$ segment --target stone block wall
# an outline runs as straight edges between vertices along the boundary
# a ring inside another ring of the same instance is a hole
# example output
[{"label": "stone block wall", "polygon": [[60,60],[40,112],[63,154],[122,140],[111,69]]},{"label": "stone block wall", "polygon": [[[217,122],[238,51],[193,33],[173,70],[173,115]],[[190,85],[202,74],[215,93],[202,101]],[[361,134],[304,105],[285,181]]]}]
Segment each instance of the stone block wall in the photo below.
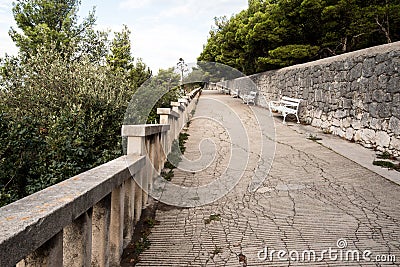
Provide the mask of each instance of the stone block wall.
[{"label": "stone block wall", "polygon": [[[258,98],[258,104],[266,107],[269,100],[276,100],[283,96],[288,96],[303,99],[300,112],[302,121],[344,138],[357,142],[367,147],[376,149],[380,151],[387,151],[396,156],[400,156],[400,42],[374,47],[308,63],[289,67],[278,70],[261,73],[248,77],[254,82],[261,97]],[[245,78],[229,81],[229,87],[235,87]]]}]

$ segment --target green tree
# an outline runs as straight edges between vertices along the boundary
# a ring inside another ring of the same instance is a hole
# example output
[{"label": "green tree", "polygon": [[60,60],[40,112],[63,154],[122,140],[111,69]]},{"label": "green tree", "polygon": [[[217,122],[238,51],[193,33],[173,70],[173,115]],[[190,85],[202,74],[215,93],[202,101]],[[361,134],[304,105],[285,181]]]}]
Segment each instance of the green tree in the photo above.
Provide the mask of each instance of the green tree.
[{"label": "green tree", "polygon": [[89,13],[89,16],[79,25],[77,21],[77,13],[80,2],[79,0],[61,0],[57,1],[47,0],[18,0],[13,5],[13,12],[16,23],[18,27],[22,32],[20,32],[13,28],[10,29],[9,34],[23,55],[28,57],[37,53],[39,48],[45,47],[54,49],[70,56],[75,52],[75,48],[79,47],[78,44],[89,35],[93,33],[93,27],[95,22],[94,11]]},{"label": "green tree", "polygon": [[145,65],[141,59],[135,61],[131,54],[131,46],[130,35],[131,33],[128,27],[124,24],[122,31],[114,33],[114,38],[111,44],[110,53],[106,57],[107,65],[115,72],[125,72],[130,81],[132,89],[136,89],[145,82],[145,81],[151,77],[152,73],[150,69]]},{"label": "green tree", "polygon": [[19,0],[13,9],[17,24],[21,28],[21,32],[11,28],[10,34],[20,50],[19,56],[0,58],[0,206],[6,204],[73,176],[119,156],[123,153],[120,130],[129,101],[135,91],[152,73],[141,60],[134,61],[130,49],[129,30],[125,27],[110,44],[108,32],[94,31],[94,12],[81,24],[77,24],[76,14],[80,1]]},{"label": "green tree", "polygon": [[131,33],[127,26],[123,24],[123,28],[121,32],[114,32],[114,38],[111,44],[110,53],[107,57],[107,63],[113,70],[118,71],[130,71],[133,67],[133,58],[131,55],[131,42],[129,37]]},{"label": "green tree", "polygon": [[140,58],[135,61],[134,66],[130,71],[128,75],[129,78],[135,89],[136,89],[149,79],[152,77],[152,72],[149,67],[148,67]]},{"label": "green tree", "polygon": [[7,64],[2,68],[9,73],[6,79],[0,79],[0,84],[2,88],[0,102],[0,131],[0,204],[5,204],[54,184],[93,167],[108,161],[122,154],[122,148],[120,134],[120,129],[125,111],[132,93],[128,78],[122,73],[115,74],[108,66],[101,66],[90,61],[88,57],[83,56],[78,59],[71,61],[53,50],[42,47],[36,55],[32,55],[20,65]]},{"label": "green tree", "polygon": [[124,119],[124,124],[141,124],[158,122],[157,108],[169,108],[172,101],[177,101],[180,96],[179,89],[180,79],[180,75],[174,71],[174,68],[170,68],[166,70],[160,69],[157,75],[148,80],[137,89],[130,102]]},{"label": "green tree", "polygon": [[269,65],[285,67],[290,65],[299,64],[309,60],[313,58],[318,54],[319,48],[318,46],[304,45],[289,45],[285,46],[281,46],[275,49],[269,51],[269,57],[261,57],[257,60],[259,65]]},{"label": "green tree", "polygon": [[247,74],[278,68],[368,47],[400,40],[400,0],[268,0],[249,0],[249,8],[228,19],[224,18],[215,21],[216,25],[211,32],[204,48],[198,59],[202,61],[210,61],[225,64],[238,69]]}]

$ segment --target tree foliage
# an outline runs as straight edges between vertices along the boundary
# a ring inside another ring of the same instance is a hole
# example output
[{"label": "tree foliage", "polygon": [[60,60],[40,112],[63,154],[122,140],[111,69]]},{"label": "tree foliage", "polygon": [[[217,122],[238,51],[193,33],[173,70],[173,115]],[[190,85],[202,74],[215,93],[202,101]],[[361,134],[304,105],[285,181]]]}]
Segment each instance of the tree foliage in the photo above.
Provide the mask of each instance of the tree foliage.
[{"label": "tree foliage", "polygon": [[[20,53],[28,57],[38,52],[38,49],[43,47],[55,49],[59,52],[63,52],[68,54],[79,51],[72,50],[69,48],[83,48],[76,45],[93,34],[93,27],[95,23],[94,12],[89,13],[89,16],[80,24],[77,23],[77,11],[81,1],[73,0],[62,0],[58,1],[46,0],[20,0],[13,4],[13,12],[16,23],[20,31],[13,28],[10,29],[9,33],[12,39],[20,50]],[[88,38],[91,40],[94,38]]]},{"label": "tree foliage", "polygon": [[174,71],[174,68],[170,68],[166,70],[160,69],[157,75],[146,81],[135,93],[129,104],[124,120],[124,124],[144,124],[148,123],[153,124],[158,122],[157,108],[169,108],[172,101],[173,102],[177,102],[180,95],[179,89],[180,75]]},{"label": "tree foliage", "polygon": [[215,19],[215,25],[210,32],[207,43],[198,59],[203,61],[223,63],[248,74],[254,73],[309,61],[359,49],[400,40],[400,0],[278,0],[249,0],[248,8],[229,19],[225,17]]},{"label": "tree foliage", "polygon": [[117,75],[107,66],[101,66],[94,64],[86,57],[71,62],[58,53],[43,47],[36,55],[32,56],[22,64],[12,67],[12,79],[9,78],[2,83],[4,89],[1,93],[0,108],[1,112],[0,117],[0,171],[1,203],[7,203],[37,191],[121,155],[120,129],[126,107],[132,92],[128,78],[121,73]]},{"label": "tree foliage", "polygon": [[94,11],[80,24],[77,23],[77,12],[80,2],[75,0],[50,1],[46,0],[19,0],[14,4],[13,13],[19,29],[11,29],[9,33],[19,49],[19,56],[0,58],[0,206],[16,200],[122,155],[123,151],[121,142],[120,131],[126,110],[133,94],[152,74],[148,67],[140,59],[134,60],[131,53],[130,31],[125,25],[121,32],[114,33],[114,38],[110,41],[108,32],[96,31]]},{"label": "tree foliage", "polygon": [[135,62],[134,58],[131,54],[131,42],[129,37],[131,33],[127,26],[124,24],[122,31],[114,33],[114,38],[111,44],[110,53],[106,57],[107,65],[111,68],[114,73],[122,72],[126,74],[131,82],[131,86],[137,88],[137,85],[141,85],[144,82],[151,77],[152,73],[150,69],[139,59]]}]

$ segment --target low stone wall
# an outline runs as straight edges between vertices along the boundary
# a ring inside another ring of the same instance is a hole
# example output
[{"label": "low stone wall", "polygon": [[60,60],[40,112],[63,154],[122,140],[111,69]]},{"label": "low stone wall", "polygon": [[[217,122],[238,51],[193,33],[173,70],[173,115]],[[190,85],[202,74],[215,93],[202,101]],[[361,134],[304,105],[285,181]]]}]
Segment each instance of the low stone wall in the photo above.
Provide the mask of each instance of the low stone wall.
[{"label": "low stone wall", "polygon": [[[387,151],[396,156],[400,156],[400,42],[374,47],[313,62],[289,67],[274,71],[269,71],[248,77],[254,82],[261,97],[258,98],[257,104],[266,107],[268,101],[278,99],[282,96],[289,96],[303,99],[300,111],[302,121],[308,123],[339,136],[359,143],[366,147],[376,149],[380,151]],[[242,78],[227,82],[229,88],[237,88],[247,78]]]}]

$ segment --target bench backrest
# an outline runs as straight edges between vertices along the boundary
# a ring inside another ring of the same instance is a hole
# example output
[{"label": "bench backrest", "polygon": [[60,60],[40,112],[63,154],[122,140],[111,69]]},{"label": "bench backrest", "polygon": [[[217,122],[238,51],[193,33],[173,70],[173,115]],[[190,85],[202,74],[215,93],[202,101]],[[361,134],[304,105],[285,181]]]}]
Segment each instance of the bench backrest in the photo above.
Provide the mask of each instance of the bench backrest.
[{"label": "bench backrest", "polygon": [[251,91],[249,95],[250,97],[255,98],[257,94],[257,92],[253,91]]},{"label": "bench backrest", "polygon": [[286,106],[291,106],[296,108],[296,110],[297,110],[299,106],[301,101],[303,100],[301,99],[292,98],[284,96],[283,96],[280,102]]}]

